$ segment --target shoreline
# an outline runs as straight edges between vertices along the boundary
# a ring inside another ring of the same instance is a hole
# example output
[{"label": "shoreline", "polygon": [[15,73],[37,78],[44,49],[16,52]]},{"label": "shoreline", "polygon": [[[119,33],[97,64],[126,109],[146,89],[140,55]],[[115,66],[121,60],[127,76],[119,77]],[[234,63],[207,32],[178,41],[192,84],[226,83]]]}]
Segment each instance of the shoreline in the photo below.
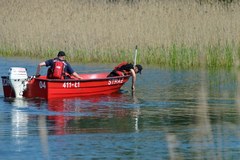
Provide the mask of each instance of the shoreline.
[{"label": "shoreline", "polygon": [[136,45],[139,47],[138,63],[147,65],[154,64],[161,67],[186,68],[198,67],[223,68],[239,67],[240,53],[240,7],[239,2],[236,2],[224,5],[220,3],[200,3],[196,1],[189,0],[183,1],[135,1],[129,4],[124,1],[115,2],[99,1],[67,1],[62,0],[56,1],[47,0],[42,2],[36,1],[18,0],[16,1],[10,0],[3,2],[0,8],[3,14],[0,14],[1,27],[0,46],[0,56],[21,56],[32,57],[38,59],[52,58],[60,50],[65,51],[69,56],[69,61],[73,62],[77,60],[83,63],[93,62],[104,63],[117,63],[121,61],[132,61],[134,49]]}]

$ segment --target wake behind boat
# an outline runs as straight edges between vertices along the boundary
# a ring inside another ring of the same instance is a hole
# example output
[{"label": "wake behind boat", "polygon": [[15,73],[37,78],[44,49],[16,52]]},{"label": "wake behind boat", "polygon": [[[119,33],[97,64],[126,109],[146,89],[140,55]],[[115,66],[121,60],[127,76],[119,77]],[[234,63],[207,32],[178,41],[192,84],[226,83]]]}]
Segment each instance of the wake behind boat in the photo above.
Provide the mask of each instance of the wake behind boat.
[{"label": "wake behind boat", "polygon": [[11,67],[9,70],[8,76],[2,76],[2,82],[4,94],[4,97],[10,97],[23,98],[21,97],[30,98],[42,98],[46,99],[59,98],[75,97],[96,95],[113,93],[119,91],[122,86],[129,80],[130,75],[121,76],[113,77],[107,77],[108,72],[95,73],[83,74],[78,74],[83,79],[48,79],[47,76],[41,76],[37,77],[33,76],[28,76],[26,68],[16,67]]}]

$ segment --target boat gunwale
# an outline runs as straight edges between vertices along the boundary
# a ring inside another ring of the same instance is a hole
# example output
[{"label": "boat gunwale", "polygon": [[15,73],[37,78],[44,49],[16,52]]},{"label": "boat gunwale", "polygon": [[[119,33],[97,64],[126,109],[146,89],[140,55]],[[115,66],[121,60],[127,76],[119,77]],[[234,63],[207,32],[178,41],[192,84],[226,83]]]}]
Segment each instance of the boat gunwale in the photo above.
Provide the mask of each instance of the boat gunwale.
[{"label": "boat gunwale", "polygon": [[[108,77],[104,78],[88,79],[53,79],[41,78],[41,77],[39,78],[37,77],[33,79],[39,80],[53,82],[58,82],[73,81],[83,81],[81,82],[90,81],[96,81],[109,80],[123,78],[128,78],[132,75],[124,75],[126,76],[122,76]],[[1,76],[1,78],[9,78],[9,76]],[[27,77],[30,78],[32,77]]]}]

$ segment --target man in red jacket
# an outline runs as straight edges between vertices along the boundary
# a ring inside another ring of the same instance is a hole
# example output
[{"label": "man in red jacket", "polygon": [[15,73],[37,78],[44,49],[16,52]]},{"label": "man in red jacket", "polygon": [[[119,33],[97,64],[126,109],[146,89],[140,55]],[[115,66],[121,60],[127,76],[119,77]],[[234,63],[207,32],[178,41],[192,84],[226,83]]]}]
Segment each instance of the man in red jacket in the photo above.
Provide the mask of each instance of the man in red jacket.
[{"label": "man in red jacket", "polygon": [[125,62],[123,62],[121,63],[113,69],[107,77],[113,77],[118,76],[131,75],[132,77],[132,91],[136,91],[135,90],[136,74],[139,73],[141,74],[142,69],[143,69],[141,65],[137,64],[138,65],[133,66],[133,64]]},{"label": "man in red jacket", "polygon": [[[49,66],[51,70],[52,68],[53,70],[55,61],[59,61],[63,63],[64,63],[63,71],[63,75],[64,77],[62,78],[66,78],[68,76],[66,75],[73,76],[78,79],[82,79],[72,68],[70,64],[65,60],[65,52],[61,51],[60,50],[56,58],[47,60],[43,62],[39,63],[36,73],[36,77],[37,76],[41,75],[39,74],[42,66],[47,66],[47,67]],[[51,78],[50,76],[49,78]]]}]

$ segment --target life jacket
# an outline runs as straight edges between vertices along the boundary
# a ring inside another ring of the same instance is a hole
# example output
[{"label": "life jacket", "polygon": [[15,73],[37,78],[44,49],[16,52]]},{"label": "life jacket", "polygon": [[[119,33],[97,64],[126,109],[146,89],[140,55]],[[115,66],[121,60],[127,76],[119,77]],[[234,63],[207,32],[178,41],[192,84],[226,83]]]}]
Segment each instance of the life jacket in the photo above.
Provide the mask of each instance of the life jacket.
[{"label": "life jacket", "polygon": [[64,70],[66,63],[65,61],[62,61],[58,59],[54,59],[53,62],[53,67],[51,67],[48,69],[47,78],[52,79],[64,79],[65,72],[64,71]]},{"label": "life jacket", "polygon": [[120,76],[126,75],[130,74],[130,71],[125,70],[124,67],[129,64],[127,62],[123,62],[121,63],[117,66],[114,68],[115,73],[116,73]]}]

